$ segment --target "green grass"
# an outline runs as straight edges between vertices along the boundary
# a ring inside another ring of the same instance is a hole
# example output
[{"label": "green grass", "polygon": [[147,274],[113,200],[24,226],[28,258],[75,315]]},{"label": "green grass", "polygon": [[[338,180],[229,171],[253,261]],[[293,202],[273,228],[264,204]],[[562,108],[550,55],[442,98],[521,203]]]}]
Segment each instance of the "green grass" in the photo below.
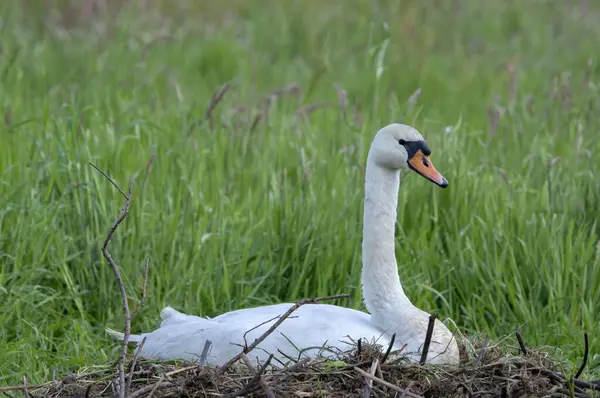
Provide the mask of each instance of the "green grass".
[{"label": "green grass", "polygon": [[[92,161],[134,194],[130,215],[113,240],[113,254],[122,268],[132,299],[139,299],[145,257],[151,257],[148,298],[134,325],[134,332],[156,328],[159,310],[167,304],[186,312],[211,316],[233,309],[345,292],[353,298],[338,304],[361,308],[360,255],[364,162],[374,132],[392,121],[403,121],[421,130],[433,150],[432,159],[451,184],[445,191],[414,175],[407,175],[401,189],[396,251],[405,290],[417,306],[453,319],[462,331],[496,337],[509,334],[519,325],[527,344],[558,346],[578,367],[583,351],[583,330],[591,331],[589,374],[600,371],[600,228],[597,221],[600,207],[600,112],[600,71],[597,62],[600,8],[594,2],[528,1],[366,1],[326,2],[292,1],[238,2],[182,2],[179,8],[163,4],[162,13],[129,5],[111,18],[72,24],[72,14],[42,11],[40,1],[2,3],[0,49],[0,177],[0,385],[19,383],[24,374],[34,384],[82,366],[117,359],[118,345],[103,333],[104,326],[122,329],[121,299],[109,266],[102,259],[99,247],[124,200],[87,162]],[[251,121],[269,93],[293,83],[301,87],[297,95],[277,96],[254,129]],[[201,120],[215,90],[230,80],[235,86],[213,110],[214,128]],[[335,84],[347,92],[347,122],[340,109]],[[306,118],[294,117],[299,107],[325,103]],[[230,115],[240,105],[254,108],[247,123],[244,114]],[[419,87],[423,91],[414,104],[408,99]]]}]

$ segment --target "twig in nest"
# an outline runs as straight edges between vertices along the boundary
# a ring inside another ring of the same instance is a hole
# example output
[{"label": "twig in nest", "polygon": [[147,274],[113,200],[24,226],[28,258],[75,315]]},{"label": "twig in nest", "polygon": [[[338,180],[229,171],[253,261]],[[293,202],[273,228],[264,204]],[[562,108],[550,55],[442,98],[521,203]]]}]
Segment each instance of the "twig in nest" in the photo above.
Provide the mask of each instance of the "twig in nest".
[{"label": "twig in nest", "polygon": [[507,388],[506,386],[503,386],[501,390],[501,398],[506,398],[508,397],[508,393]]},{"label": "twig in nest", "polygon": [[204,345],[203,350],[200,357],[200,363],[201,365],[205,365],[207,361],[207,359],[212,342],[210,340],[206,340]]},{"label": "twig in nest", "polygon": [[359,338],[357,342],[357,357],[360,358],[362,349],[362,342],[361,344],[362,338]]},{"label": "twig in nest", "polygon": [[226,395],[226,398],[231,398],[246,395],[250,393],[258,388],[262,388],[268,398],[275,398],[274,393],[262,377],[262,375],[269,365],[273,357],[272,353],[259,371],[252,364],[248,357],[242,352],[241,358],[254,375],[252,379],[248,381],[246,385],[239,390],[232,393]]},{"label": "twig in nest", "polygon": [[427,357],[431,341],[435,323],[436,317],[437,319],[437,314],[430,314],[428,326],[426,333],[422,354],[420,359],[420,363],[421,365],[425,364]]},{"label": "twig in nest", "polygon": [[527,348],[526,347],[524,343],[520,332],[520,328],[517,328],[516,331],[516,337],[519,344],[521,350],[524,356],[527,356],[528,354]]},{"label": "twig in nest", "polygon": [[159,382],[154,385],[153,389],[152,389],[147,397],[147,398],[151,398],[160,386],[163,381],[165,377],[163,374],[159,380]]},{"label": "twig in nest", "polygon": [[[412,388],[415,383],[415,381],[414,380],[409,382],[405,390],[406,392],[410,392],[410,388]],[[402,393],[399,398],[403,398],[406,397],[406,393]]]},{"label": "twig in nest", "polygon": [[24,391],[27,389],[36,389],[41,388],[46,386],[44,385],[35,385],[31,386],[25,385],[16,385],[14,386],[10,386],[0,387],[0,392],[15,391],[20,391],[18,390]]},{"label": "twig in nest", "polygon": [[588,335],[586,331],[584,334],[584,353],[583,362],[575,376],[575,379],[578,379],[581,375],[583,373],[584,369],[587,364],[589,352],[589,344]]},{"label": "twig in nest", "polygon": [[[373,379],[371,378],[366,378],[363,393],[363,397],[365,398],[369,398],[371,394],[373,383]],[[379,360],[377,357],[372,363],[369,374],[374,377],[379,364]]]},{"label": "twig in nest", "polygon": [[159,388],[164,387],[170,386],[174,385],[170,382],[169,382],[160,381],[153,385],[148,385],[132,393],[128,398],[136,398],[140,397],[149,392],[150,392],[150,395],[148,395],[148,398]]},{"label": "twig in nest", "polygon": [[305,365],[310,361],[310,358],[303,358],[299,360],[299,361],[292,365],[288,367],[283,369],[282,372],[286,372],[288,373],[293,372],[301,368]]},{"label": "twig in nest", "polygon": [[388,358],[391,352],[393,346],[395,342],[396,334],[394,333],[391,338],[390,342],[387,349],[385,353],[381,359],[381,364],[384,364],[385,362]]},{"label": "twig in nest", "polygon": [[350,364],[345,366],[338,369],[336,370],[339,371],[343,371],[353,369],[354,367],[358,367],[360,368],[364,367],[369,366],[372,364],[372,360],[367,360],[354,364]]},{"label": "twig in nest", "polygon": [[230,366],[252,350],[265,339],[296,310],[303,305],[308,304],[316,304],[322,301],[346,298],[351,297],[347,294],[339,294],[341,295],[336,295],[319,298],[307,299],[300,300],[287,311],[264,333],[256,339],[248,347],[244,347],[242,351],[223,365],[220,370],[221,374],[225,372]]},{"label": "twig in nest", "polygon": [[485,342],[484,342],[480,351],[478,355],[473,364],[473,368],[477,368],[483,357],[489,343],[489,338],[486,338]]},{"label": "twig in nest", "polygon": [[125,323],[123,341],[121,349],[120,359],[118,365],[119,391],[119,397],[124,398],[126,394],[126,387],[124,366],[126,358],[127,348],[131,332],[131,322],[145,299],[147,282],[147,275],[149,259],[147,259],[145,268],[143,294],[141,301],[133,314],[130,311],[127,294],[123,280],[117,265],[109,252],[108,247],[112,237],[119,226],[125,220],[128,215],[131,202],[131,193],[127,194],[104,172],[92,163],[88,163],[99,172],[125,197],[126,201],[118,217],[110,229],[101,249],[103,255],[111,267],[118,283],[123,303],[123,310],[125,317]]},{"label": "twig in nest", "polygon": [[127,384],[125,392],[125,395],[128,396],[130,391],[131,391],[131,386],[135,369],[136,364],[139,354],[141,351],[145,343],[146,339],[146,337],[145,336],[137,348],[135,352],[132,360],[131,367]]},{"label": "twig in nest", "polygon": [[273,357],[272,353],[258,372],[252,363],[247,356],[243,353],[242,359],[246,365],[252,372],[254,374],[254,378],[257,379],[258,383],[266,394],[268,398],[276,398],[272,390],[264,380],[262,375],[269,365]]},{"label": "twig in nest", "polygon": [[423,398],[422,396],[412,393],[401,388],[395,385],[370,374],[359,368],[355,366],[354,370],[358,373],[367,378],[369,378],[378,383],[388,387],[410,398]]}]

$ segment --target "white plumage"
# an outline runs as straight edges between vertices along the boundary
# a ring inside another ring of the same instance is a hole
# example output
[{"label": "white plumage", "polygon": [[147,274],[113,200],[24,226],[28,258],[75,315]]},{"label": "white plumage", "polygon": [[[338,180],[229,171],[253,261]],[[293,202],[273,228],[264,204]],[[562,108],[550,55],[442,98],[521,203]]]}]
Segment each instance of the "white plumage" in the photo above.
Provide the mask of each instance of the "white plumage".
[{"label": "white plumage", "polygon": [[[429,158],[429,150],[421,135],[411,126],[392,124],[380,129],[373,142],[367,160],[365,192],[362,255],[363,268],[362,279],[364,300],[370,314],[347,308],[326,304],[308,304],[300,307],[254,350],[249,355],[251,360],[264,362],[270,354],[283,363],[300,356],[330,355],[330,350],[348,351],[351,342],[362,338],[370,342],[375,341],[385,347],[389,344],[392,334],[396,334],[394,350],[399,350],[406,344],[403,354],[413,361],[420,358],[430,314],[415,307],[404,293],[399,279],[394,249],[394,229],[401,169],[410,168],[442,187],[448,186],[446,180],[435,170]],[[140,355],[162,359],[182,359],[190,361],[199,361],[207,339],[212,343],[205,363],[217,366],[222,365],[241,351],[245,341],[249,344],[262,334],[295,303],[286,303],[232,311],[210,319],[181,313],[168,306],[161,311],[162,325],[153,332],[130,336],[130,341],[140,343],[145,336],[146,340]],[[428,363],[455,363],[459,361],[458,346],[452,333],[437,319],[428,355]],[[123,339],[122,333],[107,329],[115,337]]]}]

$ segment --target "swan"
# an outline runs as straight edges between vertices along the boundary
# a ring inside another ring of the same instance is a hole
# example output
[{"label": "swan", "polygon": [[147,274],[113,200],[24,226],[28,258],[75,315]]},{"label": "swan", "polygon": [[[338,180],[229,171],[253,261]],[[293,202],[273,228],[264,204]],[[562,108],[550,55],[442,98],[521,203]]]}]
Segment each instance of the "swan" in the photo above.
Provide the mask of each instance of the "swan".
[{"label": "swan", "polygon": [[[366,168],[362,252],[362,285],[364,302],[370,314],[356,310],[328,304],[307,304],[300,307],[247,356],[256,363],[264,362],[271,353],[278,361],[286,362],[292,357],[321,355],[327,356],[336,351],[347,351],[360,338],[387,347],[395,333],[394,352],[406,345],[401,353],[413,362],[420,359],[430,315],[413,305],[403,290],[397,270],[394,236],[401,169],[412,170],[442,188],[447,188],[448,182],[434,167],[430,158],[431,151],[420,133],[411,126],[393,123],[382,128],[376,133],[368,154]],[[232,311],[212,318],[183,314],[168,306],[161,311],[162,322],[159,328],[151,332],[130,336],[130,341],[138,344],[146,338],[139,355],[149,358],[176,359],[199,362],[207,339],[212,343],[208,355],[204,355],[201,362],[215,366],[221,366],[241,351],[246,340],[249,345],[275,322],[275,318],[284,314],[294,303],[286,303]],[[437,364],[455,364],[459,362],[459,350],[455,337],[443,323],[436,319],[426,362]],[[113,337],[123,339],[122,333],[106,329]]]}]

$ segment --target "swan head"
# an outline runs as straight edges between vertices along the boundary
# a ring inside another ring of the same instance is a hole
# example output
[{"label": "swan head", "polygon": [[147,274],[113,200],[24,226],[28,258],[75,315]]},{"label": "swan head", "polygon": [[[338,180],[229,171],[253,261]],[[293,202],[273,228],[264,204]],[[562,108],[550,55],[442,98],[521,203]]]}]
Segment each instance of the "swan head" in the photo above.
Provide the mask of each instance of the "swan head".
[{"label": "swan head", "polygon": [[383,168],[394,170],[409,169],[414,171],[428,180],[443,188],[448,187],[448,182],[435,168],[430,158],[431,151],[427,143],[419,132],[411,126],[395,123],[384,127],[378,131],[373,141],[369,155],[377,165]]}]

